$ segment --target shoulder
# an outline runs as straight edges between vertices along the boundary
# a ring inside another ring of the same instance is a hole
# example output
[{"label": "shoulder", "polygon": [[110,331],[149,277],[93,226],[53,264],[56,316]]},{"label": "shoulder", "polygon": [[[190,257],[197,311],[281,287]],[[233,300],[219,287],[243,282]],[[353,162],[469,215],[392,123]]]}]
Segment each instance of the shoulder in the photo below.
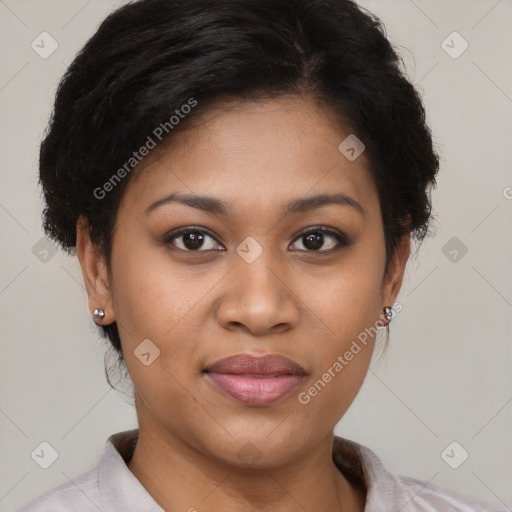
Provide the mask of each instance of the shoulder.
[{"label": "shoulder", "polygon": [[410,500],[409,506],[404,508],[404,512],[420,512],[434,510],[441,512],[506,512],[508,509],[497,506],[447,488],[442,485],[424,480],[401,475],[393,475],[401,492]]},{"label": "shoulder", "polygon": [[45,493],[13,512],[96,512],[100,511],[119,512],[143,511],[148,512],[164,512],[148,493],[142,485],[131,472],[127,464],[137,440],[138,429],[115,433],[108,438],[97,464],[93,468],[86,471]]},{"label": "shoulder", "polygon": [[365,512],[394,512],[399,511],[406,512],[508,512],[507,508],[493,505],[464,494],[449,489],[439,484],[433,482],[396,474],[387,470],[382,461],[370,448],[350,440],[335,436],[333,448],[333,459],[340,470],[348,477],[352,476],[352,481],[362,483],[366,489],[366,501]]},{"label": "shoulder", "polygon": [[68,512],[71,510],[76,510],[82,512],[97,512],[99,503],[99,492],[98,475],[97,466],[81,474],[72,480],[64,483],[46,492],[13,512],[55,512]]}]

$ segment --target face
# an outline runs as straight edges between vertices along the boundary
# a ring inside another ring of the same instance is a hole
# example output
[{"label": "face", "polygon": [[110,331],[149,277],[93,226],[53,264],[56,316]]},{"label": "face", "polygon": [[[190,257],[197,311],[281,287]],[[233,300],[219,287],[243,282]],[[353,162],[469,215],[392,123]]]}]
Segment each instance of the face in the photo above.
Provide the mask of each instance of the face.
[{"label": "face", "polygon": [[[94,309],[100,303],[106,311],[105,324],[117,320],[126,364],[134,385],[140,428],[150,429],[232,465],[243,465],[243,450],[251,443],[262,453],[261,466],[271,467],[291,460],[329,434],[353,401],[367,373],[375,341],[372,333],[360,336],[383,320],[382,308],[395,302],[408,253],[408,243],[398,251],[388,274],[384,275],[385,245],[378,195],[364,153],[352,162],[337,147],[351,132],[337,124],[330,112],[303,98],[283,97],[263,102],[225,102],[206,112],[189,130],[177,134],[173,142],[159,158],[134,171],[119,208],[112,248],[111,275],[92,269],[94,249],[84,233],[80,235],[79,255]],[[214,365],[225,358],[242,354],[241,358]],[[287,357],[257,359],[267,355]]]}]

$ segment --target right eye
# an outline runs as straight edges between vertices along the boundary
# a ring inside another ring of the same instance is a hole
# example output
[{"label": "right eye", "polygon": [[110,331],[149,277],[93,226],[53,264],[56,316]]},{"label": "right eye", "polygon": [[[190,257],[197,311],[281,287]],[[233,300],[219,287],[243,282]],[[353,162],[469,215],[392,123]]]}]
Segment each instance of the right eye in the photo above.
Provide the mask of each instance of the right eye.
[{"label": "right eye", "polygon": [[[177,229],[165,235],[163,242],[166,245],[172,244],[174,248],[187,252],[203,252],[215,250],[216,247],[220,247],[213,235],[206,229],[192,226]],[[205,244],[208,239],[210,242]],[[224,248],[219,250],[226,250]],[[205,245],[208,247],[202,247]]]}]

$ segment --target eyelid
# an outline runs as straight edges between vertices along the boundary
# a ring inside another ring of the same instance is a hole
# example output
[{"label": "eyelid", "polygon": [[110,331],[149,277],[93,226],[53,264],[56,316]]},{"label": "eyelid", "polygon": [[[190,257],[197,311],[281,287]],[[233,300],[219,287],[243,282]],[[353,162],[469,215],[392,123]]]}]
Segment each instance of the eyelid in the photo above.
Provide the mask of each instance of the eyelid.
[{"label": "eyelid", "polygon": [[[173,239],[178,237],[186,233],[196,231],[207,235],[218,243],[224,245],[218,240],[218,236],[216,235],[207,228],[201,226],[189,225],[191,226],[186,226],[175,229],[165,234],[162,238],[162,245],[169,245]],[[186,251],[182,249],[176,247],[175,250],[180,250],[184,252],[196,253],[201,252],[209,252],[214,251],[213,249],[207,250]]]},{"label": "eyelid", "polygon": [[335,248],[327,250],[317,250],[319,251],[311,250],[300,250],[296,252],[313,253],[322,253],[327,254],[335,252],[343,248],[343,247],[347,247],[353,244],[353,241],[344,233],[334,228],[319,225],[317,226],[311,226],[303,229],[293,238],[292,243],[298,239],[307,235],[311,233],[317,233],[319,232],[333,237],[337,240],[338,244]]},{"label": "eyelid", "polygon": [[315,232],[321,232],[327,234],[340,236],[338,237],[343,238],[348,242],[349,240],[346,234],[334,228],[329,227],[321,225],[311,226],[303,229],[295,236],[294,240],[300,236],[304,236],[310,233]]}]

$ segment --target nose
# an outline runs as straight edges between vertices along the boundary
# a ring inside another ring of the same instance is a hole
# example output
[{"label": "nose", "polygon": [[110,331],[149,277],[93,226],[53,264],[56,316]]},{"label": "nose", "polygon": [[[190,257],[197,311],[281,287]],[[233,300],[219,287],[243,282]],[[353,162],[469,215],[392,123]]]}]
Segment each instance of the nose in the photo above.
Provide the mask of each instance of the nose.
[{"label": "nose", "polygon": [[240,258],[235,261],[235,266],[226,276],[224,292],[218,302],[216,310],[218,321],[225,329],[245,331],[255,336],[261,336],[286,331],[296,326],[299,320],[299,314],[298,299],[293,290],[294,286],[288,274],[277,264],[277,260],[269,252],[264,250],[257,259],[249,263]]}]

